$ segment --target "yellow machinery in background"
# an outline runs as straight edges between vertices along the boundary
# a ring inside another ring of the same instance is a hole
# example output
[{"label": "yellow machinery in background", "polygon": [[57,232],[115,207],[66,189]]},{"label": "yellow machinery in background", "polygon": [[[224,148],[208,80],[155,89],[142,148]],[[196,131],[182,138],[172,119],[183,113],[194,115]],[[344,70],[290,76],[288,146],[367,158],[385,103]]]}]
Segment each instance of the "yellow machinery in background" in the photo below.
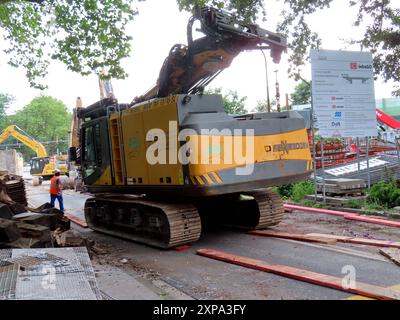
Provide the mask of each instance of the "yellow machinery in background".
[{"label": "yellow machinery in background", "polygon": [[37,157],[32,158],[30,161],[30,165],[31,167],[30,172],[32,176],[39,176],[45,179],[50,179],[54,174],[55,169],[59,169],[62,174],[68,174],[67,161],[67,155],[56,155],[49,157],[45,148],[44,145],[32,137],[19,127],[15,125],[11,125],[6,128],[3,131],[0,135],[0,144],[4,142],[8,138],[12,136],[37,153]]},{"label": "yellow machinery in background", "polygon": [[[94,196],[85,202],[85,216],[89,227],[95,230],[162,248],[169,248],[198,240],[204,225],[228,225],[246,229],[259,229],[278,224],[283,218],[283,203],[279,196],[271,191],[268,187],[290,183],[306,179],[312,171],[312,161],[303,117],[294,111],[274,113],[259,113],[236,116],[225,114],[221,95],[204,94],[204,87],[231,63],[241,51],[269,49],[274,62],[279,62],[282,53],[286,48],[286,39],[281,35],[267,31],[256,25],[246,23],[223,11],[212,8],[205,8],[197,11],[188,23],[188,45],[180,44],[173,46],[161,69],[157,83],[143,95],[135,98],[130,104],[121,104],[112,96],[101,100],[90,106],[78,109],[77,114],[81,122],[79,138],[79,157],[70,149],[70,157],[79,163],[85,187]],[[200,21],[200,29],[206,36],[193,40],[192,31],[195,21]],[[243,160],[243,149],[246,155]]]}]

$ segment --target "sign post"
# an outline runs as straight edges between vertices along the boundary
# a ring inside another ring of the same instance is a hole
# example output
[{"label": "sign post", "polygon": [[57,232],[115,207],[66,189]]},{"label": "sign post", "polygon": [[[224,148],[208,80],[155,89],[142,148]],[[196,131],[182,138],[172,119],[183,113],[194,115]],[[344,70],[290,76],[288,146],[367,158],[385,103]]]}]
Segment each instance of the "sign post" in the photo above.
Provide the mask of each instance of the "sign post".
[{"label": "sign post", "polygon": [[359,179],[361,178],[360,173],[360,154],[359,147],[360,149],[359,137],[357,137],[356,140],[356,146],[357,150],[356,151],[356,155],[358,167],[358,171]]},{"label": "sign post", "polygon": [[319,134],[322,138],[341,138],[348,137],[357,138],[357,154],[359,154],[359,138],[372,137],[377,136],[376,108],[375,104],[374,83],[372,56],[370,52],[335,51],[329,50],[321,50],[313,49],[311,53],[312,77],[312,100],[313,110],[317,119]]}]

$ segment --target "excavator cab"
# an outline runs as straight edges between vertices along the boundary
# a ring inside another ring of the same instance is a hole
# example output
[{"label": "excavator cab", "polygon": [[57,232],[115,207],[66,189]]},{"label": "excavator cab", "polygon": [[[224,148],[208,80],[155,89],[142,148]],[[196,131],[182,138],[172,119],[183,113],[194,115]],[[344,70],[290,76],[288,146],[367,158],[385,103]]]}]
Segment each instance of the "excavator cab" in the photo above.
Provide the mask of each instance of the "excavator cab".
[{"label": "excavator cab", "polygon": [[30,160],[30,165],[31,169],[30,170],[30,174],[33,176],[38,175],[42,175],[46,166],[47,165],[51,162],[50,161],[49,157],[39,158],[40,157],[35,157]]}]

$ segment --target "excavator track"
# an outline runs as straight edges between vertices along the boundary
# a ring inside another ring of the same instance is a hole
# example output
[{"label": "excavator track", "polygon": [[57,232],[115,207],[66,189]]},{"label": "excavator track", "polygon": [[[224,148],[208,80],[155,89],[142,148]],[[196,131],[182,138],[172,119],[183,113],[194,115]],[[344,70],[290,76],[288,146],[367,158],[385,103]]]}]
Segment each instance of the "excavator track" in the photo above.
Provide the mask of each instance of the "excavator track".
[{"label": "excavator track", "polygon": [[277,225],[283,220],[284,213],[284,209],[283,202],[281,198],[278,194],[274,192],[270,189],[262,189],[247,194],[252,196],[258,205],[259,213],[259,220],[257,225],[252,228],[255,229],[261,229]]},{"label": "excavator track", "polygon": [[284,211],[283,202],[279,195],[274,192],[269,188],[266,188],[238,194],[233,194],[208,198],[207,200],[199,201],[196,205],[206,226],[220,225],[249,230],[261,229],[273,226],[278,224],[283,220]]},{"label": "excavator track", "polygon": [[176,203],[156,201],[145,198],[147,197],[101,195],[87,200],[85,204],[85,217],[89,227],[94,230],[160,248],[165,249],[197,241],[201,233],[201,224],[200,217],[196,208],[189,203]]}]

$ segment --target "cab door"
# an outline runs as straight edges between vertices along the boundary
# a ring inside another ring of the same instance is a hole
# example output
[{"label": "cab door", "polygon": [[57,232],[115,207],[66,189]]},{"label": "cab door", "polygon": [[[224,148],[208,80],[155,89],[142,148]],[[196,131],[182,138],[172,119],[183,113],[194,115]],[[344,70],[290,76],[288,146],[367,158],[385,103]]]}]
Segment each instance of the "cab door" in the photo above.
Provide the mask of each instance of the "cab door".
[{"label": "cab door", "polygon": [[113,180],[111,175],[110,162],[110,157],[108,131],[108,117],[102,117],[83,124],[81,130],[82,174],[85,185],[111,185]]}]

